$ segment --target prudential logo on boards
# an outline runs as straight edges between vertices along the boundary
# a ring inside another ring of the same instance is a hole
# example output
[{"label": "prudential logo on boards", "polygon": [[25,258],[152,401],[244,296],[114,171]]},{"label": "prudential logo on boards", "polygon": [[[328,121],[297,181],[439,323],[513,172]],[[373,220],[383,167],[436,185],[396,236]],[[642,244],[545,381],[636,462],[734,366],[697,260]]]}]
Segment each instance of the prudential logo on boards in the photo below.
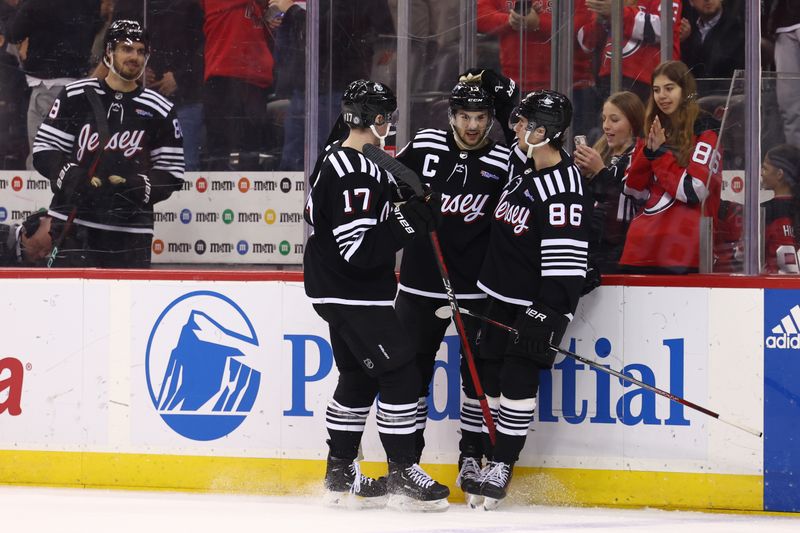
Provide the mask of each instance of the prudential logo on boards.
[{"label": "prudential logo on boards", "polygon": [[249,318],[233,300],[219,293],[210,291],[196,291],[184,295],[171,302],[162,312],[156,321],[149,336],[145,357],[147,386],[155,409],[170,428],[184,437],[200,441],[215,440],[231,433],[241,424],[253,407],[259,388],[262,373],[252,367],[258,365],[259,347],[257,336]]}]

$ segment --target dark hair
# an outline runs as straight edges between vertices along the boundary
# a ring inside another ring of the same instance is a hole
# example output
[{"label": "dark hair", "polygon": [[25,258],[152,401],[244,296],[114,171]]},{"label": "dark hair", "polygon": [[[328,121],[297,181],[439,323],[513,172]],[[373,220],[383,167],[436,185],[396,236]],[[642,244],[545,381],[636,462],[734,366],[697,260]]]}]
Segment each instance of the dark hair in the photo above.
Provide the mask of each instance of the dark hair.
[{"label": "dark hair", "polygon": [[792,194],[792,216],[794,232],[795,237],[800,236],[800,149],[792,145],[786,144],[780,144],[770,149],[765,156],[765,160],[769,159],[770,164],[783,171],[785,179],[790,187]]},{"label": "dark hair", "polygon": [[671,117],[663,113],[656,105],[652,90],[648,100],[645,123],[645,131],[649,131],[654,120],[657,115],[666,133],[666,145],[675,154],[675,158],[681,166],[685,167],[688,163],[693,145],[694,128],[700,109],[697,103],[697,88],[696,81],[687,65],[680,61],[674,60],[669,60],[663,62],[656,67],[652,74],[651,88],[657,77],[663,75],[682,88],[682,101]]},{"label": "dark hair", "polygon": [[[645,109],[640,97],[634,93],[629,91],[621,91],[615,93],[608,97],[605,102],[616,106],[622,113],[631,125],[633,140],[643,136]],[[593,148],[600,154],[605,164],[609,165],[611,153],[606,137],[602,135]]]}]

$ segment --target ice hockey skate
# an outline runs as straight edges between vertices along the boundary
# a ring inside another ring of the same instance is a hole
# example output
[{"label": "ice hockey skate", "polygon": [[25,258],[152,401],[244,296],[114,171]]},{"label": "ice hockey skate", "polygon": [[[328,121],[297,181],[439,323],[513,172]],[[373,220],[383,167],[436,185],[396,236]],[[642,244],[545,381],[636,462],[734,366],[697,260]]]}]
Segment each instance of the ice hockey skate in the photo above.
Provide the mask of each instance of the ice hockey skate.
[{"label": "ice hockey skate", "polygon": [[492,510],[496,509],[502,500],[506,497],[508,488],[512,477],[513,465],[500,462],[490,462],[482,472],[482,477],[480,489],[480,494],[484,497],[483,506],[484,510]]},{"label": "ice hockey skate", "polygon": [[480,493],[481,483],[481,467],[479,459],[472,457],[466,457],[462,456],[459,460],[459,473],[456,480],[456,484],[464,493],[466,503],[469,508],[474,509],[482,507],[484,498]]},{"label": "ice hockey skate", "polygon": [[404,464],[390,463],[387,485],[388,496],[387,507],[397,510],[410,511],[433,512],[445,511],[449,506],[447,499],[450,493],[449,488],[435,481],[417,464]]},{"label": "ice hockey skate", "polygon": [[373,479],[361,473],[358,461],[354,460],[332,458],[328,458],[325,480],[325,491],[324,501],[325,505],[333,507],[344,507],[358,509],[380,508],[385,506],[387,501],[387,491],[385,478]]}]

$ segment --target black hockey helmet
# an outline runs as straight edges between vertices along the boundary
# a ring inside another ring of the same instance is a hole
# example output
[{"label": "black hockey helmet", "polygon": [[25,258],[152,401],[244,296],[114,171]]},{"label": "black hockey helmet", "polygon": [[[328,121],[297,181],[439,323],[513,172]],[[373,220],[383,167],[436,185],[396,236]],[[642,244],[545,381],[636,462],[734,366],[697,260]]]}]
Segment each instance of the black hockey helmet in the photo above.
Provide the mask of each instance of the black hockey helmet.
[{"label": "black hockey helmet", "polygon": [[540,127],[545,127],[545,137],[551,141],[563,141],[563,136],[572,119],[572,104],[566,96],[558,92],[549,90],[539,90],[527,94],[512,115],[512,119],[515,123],[521,116],[529,121],[528,129],[532,131]]},{"label": "black hockey helmet", "polygon": [[457,110],[476,111],[488,110],[493,115],[494,99],[482,86],[476,84],[459,82],[452,90],[449,100],[449,108],[452,114]]},{"label": "black hockey helmet", "polygon": [[392,90],[385,84],[368,80],[361,79],[352,82],[343,93],[342,102],[342,116],[346,124],[358,128],[367,128],[376,124],[375,120],[378,115],[382,115],[390,122],[394,122],[392,116],[397,108],[397,100]]},{"label": "black hockey helmet", "polygon": [[106,33],[104,42],[106,51],[112,51],[119,42],[142,42],[145,46],[145,53],[149,52],[149,36],[138,21],[132,20],[120,19],[112,22]]}]

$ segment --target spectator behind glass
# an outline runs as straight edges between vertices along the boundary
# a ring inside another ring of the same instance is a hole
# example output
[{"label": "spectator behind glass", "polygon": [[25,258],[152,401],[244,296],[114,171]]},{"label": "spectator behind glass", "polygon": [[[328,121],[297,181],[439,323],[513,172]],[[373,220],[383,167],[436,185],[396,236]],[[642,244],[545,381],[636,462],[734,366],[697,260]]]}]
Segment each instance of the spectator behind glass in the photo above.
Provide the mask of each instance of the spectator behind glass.
[{"label": "spectator behind glass", "polygon": [[[350,0],[346,2],[326,0],[319,3],[320,15],[319,43],[331,43],[330,47],[322,46],[320,50],[318,124],[318,138],[319,146],[313,149],[314,153],[320,152],[340,112],[340,102],[344,90],[352,80],[369,78],[372,59],[372,51],[379,34],[392,34],[394,29],[386,0]],[[284,14],[276,31],[275,50],[275,91],[277,96],[289,99],[289,107],[284,122],[284,139],[280,170],[303,170],[305,139],[305,37],[306,9],[291,0],[270,0],[270,7],[274,7]]]},{"label": "spectator behind glass", "polygon": [[733,74],[736,69],[744,69],[745,29],[742,14],[725,8],[723,0],[690,0],[693,10],[687,14],[688,34],[681,43],[681,59],[692,71],[695,78],[724,78],[728,81],[704,83],[702,93],[706,94],[709,90],[727,92]]},{"label": "spectator behind glass", "polygon": [[43,210],[31,214],[20,224],[9,225],[0,223],[0,267],[29,266],[44,266],[43,261],[50,253],[52,249],[52,239],[50,235],[51,218],[47,216],[47,212]]},{"label": "spectator behind glass", "polygon": [[[203,72],[203,13],[197,0],[147,0],[146,28],[151,37],[151,52],[145,75],[145,86],[161,94],[174,103],[183,135],[185,164],[187,172],[200,170],[200,158],[204,135],[202,94]],[[113,19],[136,20],[144,24],[143,2],[139,0],[116,0]]]},{"label": "spectator behind glass", "polygon": [[[764,6],[767,22],[767,34],[774,37],[774,54],[775,70],[780,73],[800,74],[800,0],[764,0]],[[786,142],[795,146],[800,146],[800,95],[800,80],[783,76],[778,79],[776,88],[779,107],[782,115]]]},{"label": "spectator behind glass", "polygon": [[269,91],[273,81],[273,58],[267,42],[267,31],[263,18],[266,0],[202,0],[204,9],[205,60],[203,100],[210,170],[251,169],[259,168],[259,154],[267,144],[266,107]]},{"label": "spectator behind glass", "polygon": [[[623,14],[622,71],[622,88],[634,92],[644,101],[648,100],[650,92],[651,74],[660,61],[661,27],[660,0],[624,0]],[[611,0],[586,0],[586,6],[592,14],[591,20],[580,28],[577,35],[578,42],[584,51],[591,53],[600,48],[604,50],[599,70],[599,86],[602,94],[607,95],[610,91],[611,52]],[[672,1],[673,38],[673,59],[680,59],[680,43],[679,36],[682,5],[676,0]]]},{"label": "spectator behind glass", "polygon": [[612,94],[603,105],[602,118],[603,135],[593,147],[576,144],[573,157],[583,176],[589,180],[594,196],[594,206],[589,255],[603,274],[617,272],[619,259],[622,253],[628,226],[641,205],[635,198],[624,193],[626,172],[631,162],[631,155],[638,146],[641,150],[645,109],[639,97],[632,92],[625,91]]},{"label": "spectator behind glass", "polygon": [[[57,95],[66,84],[84,76],[87,72],[92,43],[95,33],[102,23],[100,19],[100,0],[27,0],[19,4],[18,12],[9,22],[7,39],[16,45],[28,38],[27,54],[23,63],[28,85],[32,90],[29,102],[27,118],[28,147],[32,147],[36,132],[49,111]],[[27,162],[27,169],[33,169],[31,155]]]},{"label": "spectator behind glass", "polygon": [[682,273],[697,272],[699,265],[699,243],[701,214],[716,217],[720,200],[721,185],[720,156],[715,150],[718,136],[718,123],[709,115],[701,111],[696,101],[696,82],[685,64],[679,61],[665,61],[652,72],[652,94],[648,102],[645,121],[646,141],[634,151],[623,191],[645,202],[643,212],[635,217],[629,227],[620,263],[630,273]]},{"label": "spectator behind glass", "polygon": [[26,157],[29,151],[27,138],[25,134],[27,99],[28,89],[25,78],[16,56],[8,52],[5,37],[5,25],[0,19],[0,169],[20,169],[24,168]]},{"label": "spectator behind glass", "polygon": [[[503,75],[518,82],[522,94],[551,87],[552,2],[518,0],[511,2],[504,0],[478,0],[478,13],[477,28],[479,32],[498,35],[500,47],[500,62]],[[595,125],[597,111],[600,105],[595,86],[590,55],[579,47],[574,47],[573,96],[573,130],[578,131],[587,131]],[[585,0],[575,0],[574,32],[591,21],[591,14],[587,9]],[[520,58],[520,37],[525,44]]]},{"label": "spectator behind glass", "polygon": [[800,150],[796,147],[783,143],[771,149],[767,152],[761,167],[761,183],[763,189],[773,191],[775,197],[764,203],[762,207],[765,211],[764,241],[765,245],[765,265],[764,272],[772,274],[777,273],[799,273],[797,259],[798,242],[796,238],[800,224]]}]

